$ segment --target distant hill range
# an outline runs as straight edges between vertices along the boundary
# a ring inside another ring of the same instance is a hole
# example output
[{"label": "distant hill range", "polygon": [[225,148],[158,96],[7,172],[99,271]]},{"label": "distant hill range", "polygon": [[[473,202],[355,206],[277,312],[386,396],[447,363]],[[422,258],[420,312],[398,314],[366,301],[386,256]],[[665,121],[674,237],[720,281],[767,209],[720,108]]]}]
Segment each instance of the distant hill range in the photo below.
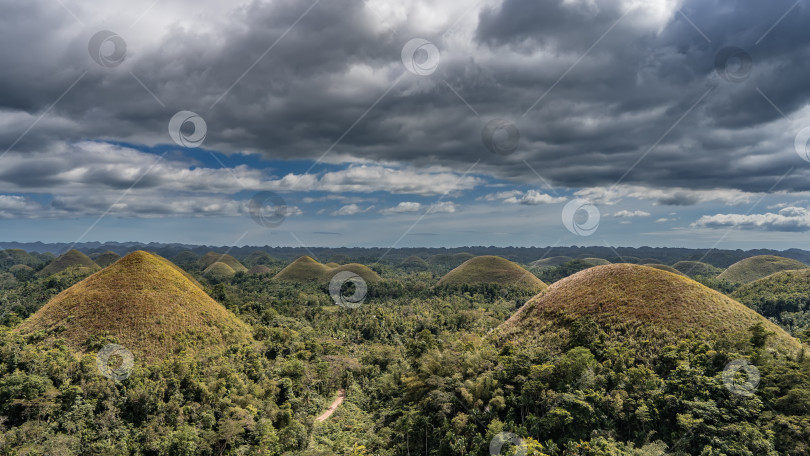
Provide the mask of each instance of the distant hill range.
[{"label": "distant hill range", "polygon": [[456,260],[448,267],[454,267],[473,256],[493,255],[526,265],[544,258],[562,257],[579,258],[599,258],[615,263],[657,263],[671,265],[679,261],[700,261],[723,269],[745,258],[760,255],[777,255],[810,264],[810,251],[799,249],[778,250],[768,249],[738,250],[713,250],[707,253],[707,249],[656,247],[612,247],[602,246],[540,247],[497,247],[475,246],[451,248],[399,248],[390,250],[384,247],[376,248],[356,248],[245,246],[239,247],[199,245],[172,243],[115,242],[44,243],[0,242],[0,249],[21,249],[28,252],[51,253],[58,256],[74,248],[89,256],[111,252],[122,256],[136,250],[150,251],[166,258],[172,258],[182,252],[189,251],[201,257],[210,252],[225,253],[242,261],[257,250],[262,251],[274,258],[289,261],[305,255],[313,256],[320,262],[327,262],[337,258],[349,259],[353,262],[371,264],[379,262],[398,265],[410,257],[422,258],[429,264],[448,259]]}]

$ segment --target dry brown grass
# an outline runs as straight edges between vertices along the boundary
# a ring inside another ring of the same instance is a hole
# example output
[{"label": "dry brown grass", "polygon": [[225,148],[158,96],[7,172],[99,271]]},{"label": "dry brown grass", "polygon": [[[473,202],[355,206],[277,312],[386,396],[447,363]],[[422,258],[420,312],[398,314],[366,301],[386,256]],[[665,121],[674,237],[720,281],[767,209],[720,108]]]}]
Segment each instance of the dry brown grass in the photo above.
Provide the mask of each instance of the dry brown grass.
[{"label": "dry brown grass", "polygon": [[656,333],[667,334],[676,337],[696,337],[714,339],[749,339],[748,328],[761,321],[769,331],[776,333],[769,340],[770,346],[783,352],[796,353],[802,345],[783,330],[744,305],[718,292],[708,288],[686,277],[644,266],[628,264],[613,264],[587,269],[557,282],[530,300],[499,328],[500,333],[508,337],[531,336],[532,332],[587,317],[598,323],[608,332],[616,328],[642,328],[646,334]]},{"label": "dry brown grass", "polygon": [[439,280],[436,286],[457,286],[466,284],[487,283],[533,289],[539,291],[544,289],[548,286],[533,274],[516,263],[497,256],[479,256],[469,260],[452,270]]},{"label": "dry brown grass", "polygon": [[275,280],[301,283],[308,282],[320,282],[331,269],[308,256],[302,256],[291,263],[274,276]]},{"label": "dry brown grass", "polygon": [[808,266],[797,260],[771,255],[761,255],[747,258],[735,263],[717,277],[731,282],[740,283],[749,283],[777,272],[788,270],[795,270],[808,268]]},{"label": "dry brown grass", "polygon": [[96,271],[101,268],[87,256],[81,252],[75,250],[71,250],[58,257],[37,273],[41,277],[47,277],[66,270],[72,267],[86,267],[93,271]]},{"label": "dry brown grass", "polygon": [[213,252],[209,252],[198,259],[198,264],[204,269],[205,269],[218,262],[225,264],[236,272],[246,272],[248,269],[235,258],[228,254],[224,254]]},{"label": "dry brown grass", "polygon": [[47,341],[62,338],[69,347],[80,352],[86,351],[88,339],[94,336],[111,335],[140,359],[147,360],[164,359],[183,346],[195,351],[217,351],[232,343],[250,343],[251,331],[247,325],[211,298],[173,264],[164,258],[142,251],[132,253],[59,294],[22,324],[17,330],[24,335],[44,329]]}]

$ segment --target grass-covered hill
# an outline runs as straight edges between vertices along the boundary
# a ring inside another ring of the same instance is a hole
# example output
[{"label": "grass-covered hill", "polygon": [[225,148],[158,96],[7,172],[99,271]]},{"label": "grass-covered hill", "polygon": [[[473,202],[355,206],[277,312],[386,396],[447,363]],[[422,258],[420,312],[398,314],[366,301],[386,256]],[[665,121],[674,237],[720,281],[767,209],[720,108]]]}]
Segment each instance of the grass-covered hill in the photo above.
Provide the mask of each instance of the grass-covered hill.
[{"label": "grass-covered hill", "polygon": [[273,272],[274,271],[270,268],[264,265],[259,264],[254,266],[248,270],[248,274],[253,275],[260,275],[269,274]]},{"label": "grass-covered hill", "polygon": [[718,276],[719,279],[726,280],[733,283],[749,283],[774,273],[786,270],[794,270],[807,268],[807,265],[797,260],[771,255],[760,255],[747,258],[737,262],[728,267],[725,271]]},{"label": "grass-covered hill", "polygon": [[280,264],[282,261],[272,256],[264,250],[258,250],[251,252],[248,256],[244,257],[242,263],[247,267],[251,267],[259,265],[269,266],[268,265]]},{"label": "grass-covered hill", "polygon": [[454,287],[472,284],[494,284],[502,286],[524,288],[539,290],[544,290],[548,286],[533,274],[514,262],[495,256],[481,256],[472,258],[449,272],[439,280],[436,287]]},{"label": "grass-covered hill", "polygon": [[203,271],[203,275],[208,278],[215,280],[225,280],[235,275],[236,271],[227,264],[223,262],[215,262],[209,266]]},{"label": "grass-covered hill", "polygon": [[324,276],[332,269],[305,255],[298,258],[287,266],[274,276],[274,280],[301,283],[314,283],[322,281]]},{"label": "grass-covered hill", "polygon": [[732,297],[767,317],[775,319],[785,326],[805,329],[810,327],[810,269],[798,269],[778,272],[750,283],[742,285],[732,293]]},{"label": "grass-covered hill", "polygon": [[236,272],[247,272],[248,269],[235,258],[228,254],[224,254],[213,252],[209,252],[198,259],[198,263],[201,268],[205,269],[217,262],[225,264]]},{"label": "grass-covered hill", "polygon": [[772,347],[784,352],[797,353],[801,345],[783,330],[744,305],[718,292],[708,288],[686,277],[644,266],[628,264],[613,264],[588,269],[556,282],[528,302],[498,329],[504,336],[518,338],[539,336],[548,328],[570,325],[584,319],[592,320],[606,331],[621,331],[632,334],[638,331],[662,344],[674,342],[683,337],[696,337],[714,340],[745,340],[751,326],[760,323],[775,334],[768,340]]},{"label": "grass-covered hill", "polygon": [[41,277],[47,277],[64,271],[70,268],[87,268],[87,272],[94,272],[101,268],[96,263],[83,253],[73,249],[59,256],[37,273]]},{"label": "grass-covered hill", "polygon": [[107,251],[100,254],[96,255],[93,259],[96,264],[103,268],[108,266],[112,264],[122,257],[118,254],[111,251]]},{"label": "grass-covered hill", "polygon": [[358,275],[367,283],[376,283],[381,280],[380,276],[370,268],[364,265],[356,263],[348,263],[350,264],[341,265],[333,268],[324,275],[323,280],[327,282],[338,273],[344,271],[349,271]]},{"label": "grass-covered hill", "polygon": [[142,251],[136,251],[60,293],[15,330],[23,335],[44,331],[45,339],[53,342],[61,338],[69,347],[79,352],[88,351],[88,342],[99,337],[110,336],[133,353],[137,360],[155,360],[169,358],[181,345],[196,351],[219,351],[230,343],[243,344],[251,343],[251,333],[249,327],[210,297],[169,261],[159,256]]},{"label": "grass-covered hill", "polygon": [[723,269],[704,262],[691,260],[682,260],[684,261],[679,261],[672,265],[673,268],[690,277],[702,276],[707,277],[716,277],[724,271]]},{"label": "grass-covered hill", "polygon": [[410,256],[401,262],[399,265],[403,269],[415,271],[427,270],[430,266],[425,260],[420,257],[416,256]]},{"label": "grass-covered hill", "polygon": [[553,257],[545,258],[534,261],[530,263],[530,266],[539,268],[554,267],[560,266],[573,260],[573,258],[566,256],[555,256]]},{"label": "grass-covered hill", "polygon": [[602,258],[590,257],[584,257],[586,258],[582,258],[582,260],[591,264],[595,266],[611,264],[611,262],[607,260]]},{"label": "grass-covered hill", "polygon": [[680,275],[684,275],[685,276],[683,273],[671,266],[655,263],[649,263],[643,265],[649,267],[669,272]]}]

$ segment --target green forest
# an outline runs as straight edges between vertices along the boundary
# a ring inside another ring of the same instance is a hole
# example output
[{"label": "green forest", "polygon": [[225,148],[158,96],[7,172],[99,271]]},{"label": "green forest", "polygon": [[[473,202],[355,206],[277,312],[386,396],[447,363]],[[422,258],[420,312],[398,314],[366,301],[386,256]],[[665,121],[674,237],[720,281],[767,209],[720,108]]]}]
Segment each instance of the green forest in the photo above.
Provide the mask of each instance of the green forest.
[{"label": "green forest", "polygon": [[[52,298],[90,274],[75,266],[45,278],[35,273],[53,260],[51,255],[29,255],[27,268],[5,263],[0,301],[3,311],[0,333],[0,453],[11,455],[505,455],[785,455],[810,453],[810,362],[802,350],[790,352],[774,349],[775,332],[762,323],[746,325],[744,331],[711,337],[677,337],[653,325],[634,325],[570,316],[531,335],[498,330],[500,326],[538,292],[523,287],[489,282],[435,286],[453,264],[369,264],[382,280],[369,284],[362,303],[354,308],[335,304],[327,282],[288,282],[272,279],[288,262],[257,254],[242,260],[248,269],[262,264],[261,273],[241,271],[228,276],[205,275],[203,264],[176,260],[212,298],[249,326],[253,342],[227,345],[217,355],[199,353],[183,345],[156,363],[137,359],[123,380],[100,375],[96,357],[102,347],[122,342],[113,334],[91,334],[78,353],[60,337],[58,328],[24,333],[15,329]],[[549,285],[593,266],[577,259],[560,266],[533,270],[536,277]],[[696,280],[730,294],[740,286],[699,275]],[[315,420],[344,389],[346,399],[326,421]],[[780,314],[770,307],[754,308],[778,323]],[[801,323],[790,334],[808,341]],[[806,310],[803,304],[780,310],[794,314]],[[745,368],[728,373],[734,363]]]}]

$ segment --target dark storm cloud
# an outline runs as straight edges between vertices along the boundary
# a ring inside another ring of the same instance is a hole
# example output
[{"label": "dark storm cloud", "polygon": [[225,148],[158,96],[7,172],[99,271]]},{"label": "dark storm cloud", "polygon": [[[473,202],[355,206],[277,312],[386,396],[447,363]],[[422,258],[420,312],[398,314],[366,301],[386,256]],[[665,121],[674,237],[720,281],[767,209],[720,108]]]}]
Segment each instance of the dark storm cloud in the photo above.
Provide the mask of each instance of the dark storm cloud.
[{"label": "dark storm cloud", "polygon": [[[5,2],[0,35],[4,64],[0,70],[0,151],[7,149],[84,71],[88,72],[13,149],[17,151],[44,151],[54,142],[105,139],[151,144],[168,143],[167,122],[177,110],[193,110],[205,119],[209,130],[203,146],[227,152],[253,151],[281,159],[317,159],[345,134],[326,159],[367,160],[423,166],[444,165],[463,173],[479,159],[475,172],[540,185],[524,160],[553,185],[576,187],[610,186],[644,154],[651,151],[624,179],[624,183],[657,187],[732,188],[750,191],[766,191],[792,166],[797,168],[778,185],[781,190],[810,190],[810,168],[792,150],[793,135],[810,117],[800,113],[810,94],[810,29],[805,27],[810,15],[804,5],[797,6],[763,38],[794,1],[754,2],[688,1],[676,6],[671,2],[643,2],[623,17],[631,2],[506,0],[501,4],[470,13],[470,25],[462,21],[454,32],[442,35],[471,5],[462,2],[443,24],[430,23],[402,3],[405,14],[387,14],[383,25],[373,4],[360,1],[320,2],[302,17],[312,3],[288,0],[269,3],[250,2],[207,24],[163,21],[151,31],[121,26],[115,30],[127,41],[128,58],[116,68],[101,68],[89,58],[87,44],[92,34],[110,24],[80,26],[55,2]],[[406,71],[400,61],[401,47],[413,36],[432,40],[442,52],[436,73],[419,77]],[[516,153],[506,156],[493,155],[481,144],[481,129],[492,118],[505,118],[517,124],[521,137]],[[750,76],[742,83],[725,82],[714,70],[717,51],[731,45],[744,48],[755,62]],[[54,172],[44,160],[40,180],[30,168],[20,168],[16,185],[42,186]],[[691,199],[675,194],[665,204],[691,204]],[[759,91],[795,122],[787,122]],[[697,25],[699,32],[677,10],[677,6]],[[347,133],[372,104],[376,106]],[[654,150],[649,149],[677,123]],[[13,180],[8,169],[2,179]],[[156,101],[141,85],[155,93]]]}]

